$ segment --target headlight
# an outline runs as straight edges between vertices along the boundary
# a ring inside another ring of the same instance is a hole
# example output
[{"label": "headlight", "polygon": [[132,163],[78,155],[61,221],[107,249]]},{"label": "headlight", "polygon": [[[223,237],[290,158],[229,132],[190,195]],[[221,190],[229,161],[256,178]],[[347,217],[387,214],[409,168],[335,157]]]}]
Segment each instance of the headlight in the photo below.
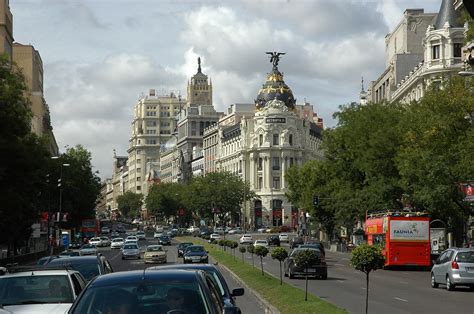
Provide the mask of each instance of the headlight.
[{"label": "headlight", "polygon": [[192,259],[188,256],[183,257],[187,260],[188,259]]}]

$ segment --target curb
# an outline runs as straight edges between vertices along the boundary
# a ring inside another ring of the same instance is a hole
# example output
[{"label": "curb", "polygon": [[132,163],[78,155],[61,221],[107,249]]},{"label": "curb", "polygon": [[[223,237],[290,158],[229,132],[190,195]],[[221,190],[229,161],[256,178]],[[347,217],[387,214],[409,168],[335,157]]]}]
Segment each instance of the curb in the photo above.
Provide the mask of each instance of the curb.
[{"label": "curb", "polygon": [[228,268],[224,265],[220,263],[216,264],[220,267],[221,267],[227,271],[234,279],[235,280],[241,284],[245,289],[246,290],[255,295],[255,296],[263,307],[264,307],[264,313],[267,314],[280,314],[280,311],[272,305],[259,294],[254,290],[251,288],[234,273]]}]

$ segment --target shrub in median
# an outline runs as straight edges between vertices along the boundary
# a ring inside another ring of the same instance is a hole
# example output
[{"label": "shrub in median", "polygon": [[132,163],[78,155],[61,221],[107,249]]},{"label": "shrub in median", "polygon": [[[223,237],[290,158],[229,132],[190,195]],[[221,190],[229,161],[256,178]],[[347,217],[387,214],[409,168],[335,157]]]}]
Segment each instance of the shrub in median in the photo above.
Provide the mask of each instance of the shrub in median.
[{"label": "shrub in median", "polygon": [[284,261],[288,256],[288,252],[282,247],[276,247],[271,253],[271,257],[274,259],[278,260],[280,265],[280,285],[282,285],[282,261]]},{"label": "shrub in median", "polygon": [[263,264],[263,257],[265,257],[269,252],[269,250],[265,247],[261,246],[257,246],[254,250],[256,255],[260,257],[261,265],[262,276],[264,275]]}]

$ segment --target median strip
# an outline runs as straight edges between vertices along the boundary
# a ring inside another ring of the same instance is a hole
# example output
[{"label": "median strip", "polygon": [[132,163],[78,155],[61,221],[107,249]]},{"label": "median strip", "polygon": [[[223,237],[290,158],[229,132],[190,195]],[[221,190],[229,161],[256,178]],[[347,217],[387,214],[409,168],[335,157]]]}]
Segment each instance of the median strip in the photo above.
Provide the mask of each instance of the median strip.
[{"label": "median strip", "polygon": [[216,245],[212,245],[199,238],[188,237],[184,237],[179,239],[183,241],[198,242],[205,246],[212,258],[220,264],[224,265],[249,287],[256,292],[283,314],[286,313],[346,313],[346,311],[309,293],[308,297],[308,301],[304,301],[306,293],[302,290],[284,282],[281,286],[280,280],[273,275],[268,273],[262,276],[260,269],[242,261],[240,254],[237,249],[234,256],[229,248],[225,251]]}]

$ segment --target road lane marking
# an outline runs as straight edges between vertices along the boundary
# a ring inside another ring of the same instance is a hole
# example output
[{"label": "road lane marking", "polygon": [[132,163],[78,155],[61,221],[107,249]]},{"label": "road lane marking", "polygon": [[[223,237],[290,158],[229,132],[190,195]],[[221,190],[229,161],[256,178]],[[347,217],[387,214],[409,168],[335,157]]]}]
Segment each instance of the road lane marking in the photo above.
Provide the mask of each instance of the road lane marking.
[{"label": "road lane marking", "polygon": [[337,282],[344,283],[344,281],[342,280],[337,280]]},{"label": "road lane marking", "polygon": [[344,266],[346,265],[336,263],[333,265],[338,266]]},{"label": "road lane marking", "polygon": [[394,297],[394,299],[405,302],[408,302],[408,300],[396,297]]}]

